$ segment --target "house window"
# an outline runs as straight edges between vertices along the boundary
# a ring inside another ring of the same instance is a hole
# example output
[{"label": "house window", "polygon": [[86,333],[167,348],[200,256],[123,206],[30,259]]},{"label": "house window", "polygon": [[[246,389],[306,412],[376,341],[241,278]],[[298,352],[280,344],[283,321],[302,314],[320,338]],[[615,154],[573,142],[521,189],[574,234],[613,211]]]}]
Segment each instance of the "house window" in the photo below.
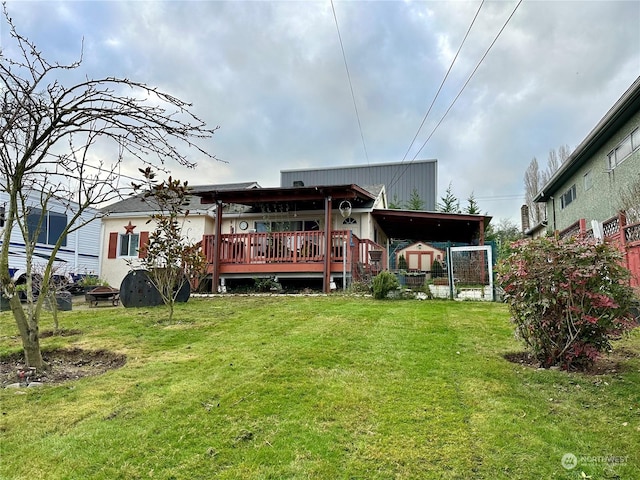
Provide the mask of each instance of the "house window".
[{"label": "house window", "polygon": [[636,128],[633,132],[622,140],[607,156],[607,166],[608,170],[613,170],[616,166],[620,164],[635,151],[640,148],[640,129]]},{"label": "house window", "polygon": [[317,223],[315,222],[300,221],[296,220],[296,221],[255,222],[255,227],[257,232],[282,232],[312,230],[311,226],[315,225],[317,231]]},{"label": "house window", "polygon": [[63,233],[67,226],[67,215],[49,211],[44,213],[42,209],[30,208],[27,214],[27,225],[30,240],[33,241],[37,231],[36,243],[50,245],[55,245],[62,236],[62,241],[61,246],[67,246],[67,241],[66,236],[63,237]]},{"label": "house window", "polygon": [[130,234],[120,234],[119,237],[120,247],[119,252],[119,256],[124,257],[134,257],[138,255],[139,243],[139,234],[132,233]]},{"label": "house window", "polygon": [[561,208],[564,209],[576,199],[576,187],[574,183],[561,197]]},{"label": "house window", "polygon": [[592,171],[590,170],[583,176],[584,184],[584,190],[587,191],[591,188],[593,183],[592,176]]},{"label": "house window", "polygon": [[343,220],[343,225],[355,225],[357,224],[357,220],[352,217],[348,217]]}]

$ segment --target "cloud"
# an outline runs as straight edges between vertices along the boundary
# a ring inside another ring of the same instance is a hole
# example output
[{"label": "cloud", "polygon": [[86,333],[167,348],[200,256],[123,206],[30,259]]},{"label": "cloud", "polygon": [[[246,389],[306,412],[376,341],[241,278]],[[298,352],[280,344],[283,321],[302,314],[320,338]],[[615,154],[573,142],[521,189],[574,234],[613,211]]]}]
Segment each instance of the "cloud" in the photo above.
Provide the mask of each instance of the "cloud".
[{"label": "cloud", "polygon": [[[95,77],[113,75],[144,81],[194,104],[194,111],[211,126],[221,125],[206,148],[229,164],[202,160],[196,172],[175,168],[174,175],[198,183],[257,181],[264,186],[278,186],[280,169],[357,165],[402,160],[481,2],[334,2],[366,146],[364,151],[330,2],[126,2],[10,2],[8,7],[19,29],[39,44],[49,58],[64,62],[76,60],[84,37],[84,62],[80,74]],[[583,1],[523,2],[445,119],[437,124],[516,6],[516,1],[484,3],[477,19],[441,93],[405,161],[437,157],[440,196],[450,182],[462,204],[473,190],[482,210],[499,218],[519,219],[519,207],[524,195],[523,174],[533,156],[544,163],[548,151],[566,143],[575,148],[640,73],[640,2]]]}]

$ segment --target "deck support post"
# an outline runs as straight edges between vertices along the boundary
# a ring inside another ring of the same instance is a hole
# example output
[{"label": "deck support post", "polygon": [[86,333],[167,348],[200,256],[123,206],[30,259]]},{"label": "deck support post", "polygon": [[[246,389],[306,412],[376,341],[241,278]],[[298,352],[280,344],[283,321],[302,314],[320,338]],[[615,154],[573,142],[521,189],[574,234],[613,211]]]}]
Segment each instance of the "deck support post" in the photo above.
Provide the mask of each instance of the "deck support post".
[{"label": "deck support post", "polygon": [[325,198],[325,245],[326,245],[324,258],[323,281],[323,292],[328,294],[331,291],[330,286],[331,258],[332,254],[332,221],[331,217],[332,207],[332,199],[330,195]]},{"label": "deck support post", "polygon": [[220,251],[221,247],[222,213],[222,202],[218,200],[216,203],[215,232],[214,243],[212,281],[212,293],[218,293],[218,289],[220,277]]}]

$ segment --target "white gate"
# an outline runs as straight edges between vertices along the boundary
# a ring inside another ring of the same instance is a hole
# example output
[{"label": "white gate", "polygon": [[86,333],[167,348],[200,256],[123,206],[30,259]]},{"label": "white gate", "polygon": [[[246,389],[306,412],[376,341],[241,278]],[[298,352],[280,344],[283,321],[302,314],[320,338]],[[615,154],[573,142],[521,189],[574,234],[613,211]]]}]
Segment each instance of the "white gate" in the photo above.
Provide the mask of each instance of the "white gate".
[{"label": "white gate", "polygon": [[450,292],[450,297],[460,300],[494,301],[493,269],[492,250],[491,246],[466,246],[464,247],[449,247],[448,252],[448,269]]}]

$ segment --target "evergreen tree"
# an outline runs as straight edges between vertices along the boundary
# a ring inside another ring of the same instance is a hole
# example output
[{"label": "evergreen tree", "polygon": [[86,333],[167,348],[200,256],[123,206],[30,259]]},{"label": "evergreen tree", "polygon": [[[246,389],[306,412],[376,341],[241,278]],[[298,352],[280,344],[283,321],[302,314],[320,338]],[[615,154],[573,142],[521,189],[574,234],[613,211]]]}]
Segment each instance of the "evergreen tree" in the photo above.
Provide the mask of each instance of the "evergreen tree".
[{"label": "evergreen tree", "polygon": [[392,200],[389,202],[388,207],[390,209],[395,209],[399,210],[403,209],[403,205],[397,194],[398,193],[395,193]]},{"label": "evergreen tree", "polygon": [[476,200],[473,191],[467,199],[468,204],[467,205],[464,210],[464,213],[477,215],[481,214],[481,212],[478,204]]},{"label": "evergreen tree", "polygon": [[407,263],[404,255],[400,255],[400,256],[398,260],[398,269],[402,270],[406,270],[407,268]]},{"label": "evergreen tree", "polygon": [[445,213],[460,213],[460,209],[459,202],[457,198],[452,192],[452,185],[450,181],[444,197],[441,197],[441,203],[438,203],[438,211]]},{"label": "evergreen tree", "polygon": [[416,188],[414,188],[408,201],[406,207],[409,210],[414,210],[418,211],[424,209],[424,202],[421,198]]}]

